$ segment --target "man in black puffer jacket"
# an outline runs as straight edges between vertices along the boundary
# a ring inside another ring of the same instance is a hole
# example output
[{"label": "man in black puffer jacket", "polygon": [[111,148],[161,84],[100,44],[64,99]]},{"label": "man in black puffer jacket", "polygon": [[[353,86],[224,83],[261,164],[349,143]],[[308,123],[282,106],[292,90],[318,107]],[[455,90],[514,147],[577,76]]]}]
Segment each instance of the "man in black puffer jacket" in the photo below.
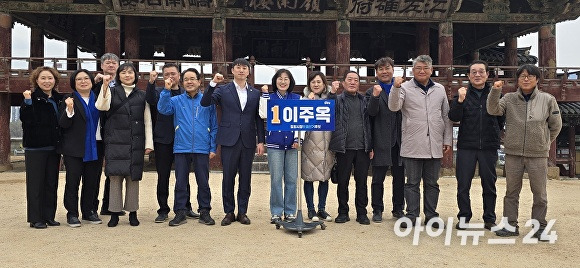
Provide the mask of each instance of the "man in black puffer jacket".
[{"label": "man in black puffer jacket", "polygon": [[495,184],[497,177],[495,168],[497,159],[497,151],[500,145],[500,130],[503,129],[504,118],[487,114],[486,103],[491,86],[486,82],[489,75],[487,62],[481,61],[474,61],[469,67],[468,75],[470,82],[468,88],[463,87],[458,90],[458,95],[454,97],[448,116],[453,122],[460,122],[457,146],[456,174],[457,182],[457,199],[459,210],[458,217],[460,221],[455,228],[462,230],[468,227],[461,222],[468,223],[472,217],[470,201],[470,189],[477,162],[479,165],[479,173],[483,190],[483,219],[487,230],[495,225],[496,218],[495,209],[497,195]]}]

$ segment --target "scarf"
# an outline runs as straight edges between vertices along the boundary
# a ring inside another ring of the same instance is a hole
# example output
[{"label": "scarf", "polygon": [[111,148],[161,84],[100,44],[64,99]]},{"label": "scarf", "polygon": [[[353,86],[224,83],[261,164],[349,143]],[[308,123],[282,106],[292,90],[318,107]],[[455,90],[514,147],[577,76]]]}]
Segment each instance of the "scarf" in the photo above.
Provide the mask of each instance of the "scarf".
[{"label": "scarf", "polygon": [[88,104],[84,101],[82,97],[79,93],[75,91],[74,94],[80,99],[84,109],[85,113],[86,121],[85,144],[85,153],[83,158],[83,162],[93,161],[98,159],[97,153],[96,142],[96,136],[97,126],[99,118],[99,110],[96,109],[95,104],[96,99],[94,94],[91,90],[90,94]]},{"label": "scarf", "polygon": [[393,85],[393,81],[391,80],[390,84],[384,83],[383,82],[379,80],[379,84],[383,90],[386,94],[388,96],[390,92],[392,85]]}]

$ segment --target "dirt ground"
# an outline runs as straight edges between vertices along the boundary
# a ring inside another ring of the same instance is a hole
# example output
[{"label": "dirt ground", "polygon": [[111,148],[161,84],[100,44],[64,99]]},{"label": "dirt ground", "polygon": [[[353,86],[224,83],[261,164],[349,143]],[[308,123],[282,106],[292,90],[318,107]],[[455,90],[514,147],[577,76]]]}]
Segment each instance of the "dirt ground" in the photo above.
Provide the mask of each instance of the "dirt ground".
[{"label": "dirt ground", "polygon": [[[217,224],[213,226],[205,226],[192,219],[182,226],[169,227],[167,223],[153,223],[156,216],[156,172],[146,172],[140,186],[140,209],[137,213],[142,224],[137,227],[130,227],[127,217],[122,217],[117,228],[107,228],[108,216],[101,216],[104,224],[92,225],[84,222],[81,228],[71,228],[66,225],[66,212],[63,205],[64,171],[60,173],[57,218],[63,225],[42,230],[31,229],[26,222],[25,177],[21,163],[16,163],[14,171],[0,173],[0,213],[2,220],[0,227],[0,261],[3,267],[86,266],[117,267],[149,267],[153,266],[222,267],[228,266],[243,267],[289,266],[314,267],[326,266],[341,267],[390,267],[398,265],[412,266],[425,265],[459,267],[483,266],[498,267],[576,267],[580,257],[580,234],[577,228],[580,221],[580,208],[578,204],[580,185],[578,179],[548,181],[548,219],[557,219],[553,228],[558,237],[555,243],[524,244],[523,238],[532,228],[523,226],[530,216],[532,199],[529,184],[524,183],[520,204],[520,235],[513,245],[491,245],[488,240],[498,237],[486,230],[478,245],[471,245],[472,238],[463,246],[455,228],[451,230],[450,245],[445,246],[445,233],[434,238],[423,232],[419,233],[418,245],[413,245],[413,233],[405,237],[398,237],[394,231],[395,221],[390,216],[390,177],[385,182],[385,200],[387,212],[382,223],[363,226],[354,221],[354,182],[350,187],[351,221],[344,224],[328,223],[325,230],[317,229],[307,232],[299,239],[296,233],[282,229],[278,230],[269,221],[269,176],[265,174],[254,174],[248,215],[253,223],[248,226],[235,223],[226,227],[218,225],[224,215],[221,200],[221,173],[211,173],[210,180],[212,195],[212,214]],[[441,190],[438,211],[444,220],[457,215],[455,177],[444,177],[439,180]],[[471,193],[474,216],[472,223],[481,223],[482,205],[481,188],[476,179]],[[336,185],[331,184],[326,209],[335,217],[337,212]],[[497,184],[498,199],[496,212],[501,215],[505,190],[505,178],[499,178]],[[170,204],[174,201],[170,193]]]}]

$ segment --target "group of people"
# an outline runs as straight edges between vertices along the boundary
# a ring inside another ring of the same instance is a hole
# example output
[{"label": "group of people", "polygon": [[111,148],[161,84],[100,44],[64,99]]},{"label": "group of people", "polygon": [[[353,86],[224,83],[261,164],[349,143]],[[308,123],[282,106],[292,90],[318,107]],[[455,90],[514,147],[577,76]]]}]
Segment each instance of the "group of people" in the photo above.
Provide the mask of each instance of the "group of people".
[{"label": "group of people", "polygon": [[[420,185],[422,180],[424,221],[436,228],[444,228],[436,208],[440,194],[438,182],[442,156],[452,150],[452,122],[460,122],[456,163],[458,218],[457,229],[465,229],[472,218],[470,190],[477,165],[483,189],[483,217],[485,229],[496,227],[496,176],[495,165],[503,131],[506,157],[506,192],[503,215],[510,225],[495,232],[500,236],[517,236],[519,195],[524,171],[528,172],[533,195],[532,217],[542,225],[535,236],[541,240],[546,221],[547,201],[546,194],[547,160],[549,149],[561,129],[561,116],[554,97],[538,90],[539,67],[524,64],[516,72],[518,90],[502,97],[503,81],[488,83],[489,67],[484,61],[474,61],[468,69],[469,86],[458,89],[458,94],[449,103],[445,88],[431,79],[433,71],[432,58],[422,54],[413,60],[413,78],[407,81],[401,77],[394,77],[394,61],[387,56],[375,62],[377,84],[360,94],[360,76],[355,71],[347,71],[342,82],[334,81],[329,85],[324,74],[317,71],[309,73],[303,97],[294,93],[295,81],[290,71],[280,68],[272,78],[272,94],[267,85],[258,90],[246,82],[252,68],[247,60],[240,58],[232,63],[233,81],[224,84],[224,75],[216,73],[203,93],[201,73],[192,68],[180,72],[177,65],[170,63],[163,66],[163,87],[156,87],[158,72],[152,71],[146,91],[137,88],[138,74],[131,62],[120,65],[117,55],[107,53],[100,59],[103,73],[96,76],[81,68],[69,78],[73,94],[63,96],[54,90],[59,80],[59,73],[51,67],[39,67],[33,71],[30,79],[35,91],[25,91],[21,112],[24,133],[23,144],[25,148],[28,221],[33,228],[60,225],[55,219],[60,153],[66,166],[66,181],[64,202],[70,227],[79,227],[78,190],[82,180],[80,207],[83,220],[96,224],[102,223],[97,214],[100,179],[104,158],[106,179],[100,215],[112,215],[107,226],[116,227],[120,216],[129,211],[129,225],[138,226],[139,187],[144,165],[143,155],[154,151],[158,178],[157,187],[158,215],[154,222],[163,223],[168,219],[170,210],[168,202],[171,167],[175,166],[174,217],[168,224],[177,227],[193,217],[203,224],[213,225],[209,179],[209,163],[220,145],[223,170],[222,193],[224,215],[222,227],[235,222],[251,224],[247,212],[251,188],[252,162],[255,154],[262,155],[266,149],[271,180],[270,203],[271,222],[295,220],[297,208],[298,153],[301,153],[301,171],[309,219],[334,220],[325,207],[333,168],[336,175],[338,206],[337,224],[349,221],[349,178],[354,174],[356,222],[365,225],[383,220],[384,181],[389,168],[392,176],[392,217],[409,219],[400,226],[410,229],[420,216]],[[264,131],[268,99],[291,100],[335,99],[335,131]],[[189,176],[193,164],[197,186],[197,214],[191,206]],[[367,216],[369,166],[372,166],[371,195],[372,219]],[[318,182],[318,205],[314,203],[314,181]],[[233,196],[237,174],[238,182],[237,199]],[[221,106],[221,118],[218,124],[216,108]],[[126,188],[123,203],[123,180]]]}]

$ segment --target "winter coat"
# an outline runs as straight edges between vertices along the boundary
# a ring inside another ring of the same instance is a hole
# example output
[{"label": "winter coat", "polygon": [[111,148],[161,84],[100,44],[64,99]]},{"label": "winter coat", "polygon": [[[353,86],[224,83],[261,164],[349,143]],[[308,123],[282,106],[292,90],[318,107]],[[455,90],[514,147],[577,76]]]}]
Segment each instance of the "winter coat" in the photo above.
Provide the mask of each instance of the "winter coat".
[{"label": "winter coat", "polygon": [[481,98],[476,91],[478,90],[470,84],[465,98],[462,103],[458,103],[458,96],[455,96],[451,103],[451,107],[448,116],[451,121],[457,122],[461,122],[459,128],[457,143],[457,149],[480,150],[494,150],[499,149],[500,143],[500,132],[503,127],[504,121],[504,117],[490,115],[487,111],[487,106],[486,102],[490,91],[490,85],[486,83],[485,87],[482,90]]},{"label": "winter coat", "polygon": [[425,159],[438,158],[443,158],[443,145],[452,145],[452,122],[448,119],[449,105],[445,89],[440,83],[435,83],[426,92],[417,85],[414,79],[403,83],[400,88],[392,87],[389,95],[388,106],[391,111],[402,111],[402,124],[401,157]]},{"label": "winter coat", "polygon": [[[350,113],[349,112],[350,108],[346,104],[345,97],[346,91],[338,95],[330,93],[329,95],[329,99],[335,99],[335,130],[332,134],[329,149],[334,152],[345,153],[346,151],[347,130],[348,126]],[[372,142],[370,126],[370,119],[367,110],[367,103],[364,96],[363,96],[357,92],[356,95],[360,102],[360,112],[363,116],[363,123],[364,127],[363,132],[363,140],[365,152],[370,152],[372,149]]]},{"label": "winter coat", "polygon": [[[58,122],[58,114],[53,105],[48,99],[48,95],[39,88],[36,88],[31,95],[32,104],[30,105],[26,104],[26,100],[22,103],[20,111],[20,120],[22,121],[23,135],[23,145],[26,149],[33,148],[54,147],[55,150],[59,145],[60,135],[60,130]],[[62,100],[62,95],[57,92],[53,88],[51,95],[58,108],[61,104]]]},{"label": "winter coat", "polygon": [[496,88],[492,88],[487,101],[487,110],[490,114],[499,116],[506,115],[505,125],[504,150],[505,154],[527,157],[548,157],[551,143],[557,138],[562,126],[561,114],[556,99],[551,94],[540,91],[536,86],[531,95],[529,101],[525,100],[520,88],[515,92],[508,93],[500,100],[501,90]]},{"label": "winter coat", "polygon": [[[306,131],[304,134],[304,139],[302,144],[301,157],[301,175],[303,180],[308,181],[325,181],[329,180],[331,171],[335,161],[333,152],[329,150],[329,146],[332,133],[331,131]],[[327,99],[330,88],[329,86],[320,96],[316,95],[314,99]],[[310,90],[306,87],[304,90],[305,99],[310,94]]]},{"label": "winter coat", "polygon": [[366,91],[366,96],[368,104],[367,109],[368,112],[371,117],[371,125],[374,157],[371,161],[372,166],[385,166],[402,165],[400,156],[397,164],[393,162],[391,150],[394,145],[399,144],[399,149],[401,142],[401,130],[402,114],[400,111],[394,112],[388,108],[388,94],[382,90],[378,97],[372,96],[373,86]]},{"label": "winter coat", "polygon": [[159,113],[165,115],[173,115],[174,121],[173,125],[175,130],[174,153],[193,153],[208,154],[211,152],[215,153],[217,148],[216,142],[217,126],[217,116],[215,104],[205,107],[200,104],[203,94],[199,92],[194,98],[190,97],[187,93],[171,97],[171,92],[168,90],[163,90],[157,104]]}]

